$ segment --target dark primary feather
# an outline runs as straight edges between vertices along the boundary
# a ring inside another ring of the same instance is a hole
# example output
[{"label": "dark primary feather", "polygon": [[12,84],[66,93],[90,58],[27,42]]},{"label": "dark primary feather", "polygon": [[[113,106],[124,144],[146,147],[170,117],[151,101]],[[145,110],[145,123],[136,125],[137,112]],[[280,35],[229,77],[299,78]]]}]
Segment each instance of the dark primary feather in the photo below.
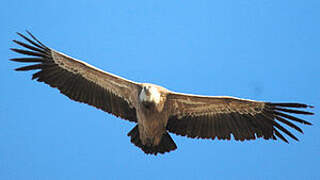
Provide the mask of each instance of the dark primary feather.
[{"label": "dark primary feather", "polygon": [[260,113],[239,113],[226,111],[225,113],[218,113],[209,115],[197,114],[199,115],[186,114],[181,117],[176,116],[171,116],[168,121],[167,128],[169,131],[176,134],[193,138],[217,139],[230,140],[231,134],[235,140],[250,140],[258,138],[271,139],[275,139],[277,137],[286,142],[289,141],[280,133],[284,133],[293,139],[298,141],[298,138],[293,133],[282,125],[285,125],[296,130],[301,133],[303,133],[302,129],[290,121],[293,121],[304,124],[311,125],[311,123],[285,113],[309,115],[313,115],[314,113],[300,110],[302,108],[312,108],[313,106],[297,103],[265,103],[265,106]]},{"label": "dark primary feather", "polygon": [[45,54],[47,53],[43,50],[32,46],[19,41],[15,40],[12,41],[15,42],[15,43],[20,45],[31,50],[39,52],[43,54]]},{"label": "dark primary feather", "polygon": [[24,63],[31,63],[33,64],[14,69],[18,71],[41,70],[33,74],[32,79],[36,79],[37,81],[46,83],[52,87],[59,89],[61,93],[73,100],[89,104],[98,108],[127,120],[137,122],[135,109],[129,106],[128,103],[108,90],[91,81],[88,80],[76,72],[71,72],[62,68],[53,61],[51,54],[52,50],[43,44],[29,32],[27,32],[31,37],[31,39],[20,33],[16,33],[31,44],[27,44],[16,40],[12,41],[28,50],[13,48],[11,50],[20,54],[21,54],[33,57],[14,58],[9,60]]},{"label": "dark primary feather", "polygon": [[42,47],[45,49],[49,50],[49,48],[43,44],[32,34],[28,31],[26,31],[40,46],[41,44],[41,48]]},{"label": "dark primary feather", "polygon": [[313,108],[313,106],[308,105],[300,103],[268,103],[270,104],[274,105],[273,106],[286,107],[303,108],[307,108],[308,107]]},{"label": "dark primary feather", "polygon": [[33,62],[44,62],[44,60],[39,58],[14,58],[10,59],[11,61],[20,62],[30,62],[28,63]]},{"label": "dark primary feather", "polygon": [[12,51],[22,54],[33,56],[37,56],[46,58],[48,57],[47,53],[44,53],[31,51],[19,49],[11,48]]},{"label": "dark primary feather", "polygon": [[[41,43],[38,44],[36,43],[32,40],[22,34],[18,32],[17,33],[17,34],[30,43],[35,46],[41,49],[46,50],[51,50],[45,46]],[[31,33],[27,31],[28,34],[32,36],[30,37],[34,37]],[[32,39],[37,40],[35,38]]]}]

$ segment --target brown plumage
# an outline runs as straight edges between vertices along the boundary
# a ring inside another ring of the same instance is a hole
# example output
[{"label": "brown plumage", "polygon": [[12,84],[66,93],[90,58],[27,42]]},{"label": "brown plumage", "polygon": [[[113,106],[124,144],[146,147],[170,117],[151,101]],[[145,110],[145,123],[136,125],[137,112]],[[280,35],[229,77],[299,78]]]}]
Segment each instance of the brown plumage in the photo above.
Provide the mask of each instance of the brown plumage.
[{"label": "brown plumage", "polygon": [[91,105],[106,112],[138,124],[127,135],[131,137],[131,142],[143,150],[147,154],[165,153],[176,149],[176,145],[168,133],[169,132],[192,138],[216,139],[229,140],[233,138],[242,141],[257,139],[255,138],[274,139],[280,138],[282,141],[289,142],[282,133],[298,141],[298,138],[282,125],[286,125],[302,133],[302,129],[293,123],[294,122],[310,125],[312,124],[289,114],[295,114],[312,115],[313,113],[300,110],[302,108],[312,108],[312,106],[299,103],[274,103],[242,99],[233,97],[211,96],[200,96],[188,94],[183,94],[170,91],[160,86],[147,83],[137,83],[103,71],[92,66],[86,63],[75,59],[49,48],[36,39],[31,33],[27,32],[31,38],[19,33],[18,34],[30,44],[14,40],[15,43],[27,49],[27,50],[11,48],[18,53],[30,56],[31,57],[15,58],[10,60],[22,63],[33,63],[30,65],[21,67],[16,69],[17,71],[40,70],[32,75],[32,79],[45,83],[57,89],[63,94],[73,100]]}]

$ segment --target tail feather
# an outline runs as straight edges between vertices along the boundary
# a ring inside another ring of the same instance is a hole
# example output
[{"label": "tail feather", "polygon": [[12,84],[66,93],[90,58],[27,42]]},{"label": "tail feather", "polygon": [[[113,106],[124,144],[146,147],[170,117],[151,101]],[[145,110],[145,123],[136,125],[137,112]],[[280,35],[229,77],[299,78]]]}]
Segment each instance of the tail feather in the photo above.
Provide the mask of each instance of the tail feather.
[{"label": "tail feather", "polygon": [[171,137],[167,132],[164,133],[158,146],[151,146],[143,145],[140,139],[138,124],[127,134],[131,137],[131,142],[135,145],[141,149],[147,154],[152,154],[156,155],[159,153],[161,154],[175,150],[177,147],[175,143]]}]

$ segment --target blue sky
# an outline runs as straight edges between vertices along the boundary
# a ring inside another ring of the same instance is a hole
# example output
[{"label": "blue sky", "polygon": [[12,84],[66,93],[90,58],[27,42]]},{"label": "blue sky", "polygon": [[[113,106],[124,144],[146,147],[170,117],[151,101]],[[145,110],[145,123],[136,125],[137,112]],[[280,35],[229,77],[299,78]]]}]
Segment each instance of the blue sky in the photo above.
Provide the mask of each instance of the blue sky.
[{"label": "blue sky", "polygon": [[[0,55],[2,60],[0,65],[1,91],[0,102],[0,179],[44,179],[48,180],[85,179],[231,179],[320,179],[319,171],[320,133],[319,113],[320,85],[319,77],[320,1],[316,0],[303,1],[291,0],[276,1],[266,0],[190,1],[156,1],[152,0],[122,1],[95,0],[89,1],[32,1],[4,0],[0,8],[1,27],[0,32]],[[132,123],[119,119],[87,105],[71,101],[47,85],[30,80],[32,73],[20,73],[12,70],[20,65],[7,59],[19,56],[8,50],[15,46],[11,40],[18,38],[15,32],[23,32],[27,28],[48,46],[100,68],[135,81],[156,83],[174,91],[207,95],[226,95],[252,99],[281,102],[304,102],[314,105],[316,116],[304,117],[315,125],[301,126],[304,130],[304,135],[295,133],[301,141],[288,144],[282,142],[260,140],[247,142],[198,140],[172,135],[178,147],[176,151],[164,155],[154,156],[146,155],[131,143],[126,134],[134,127]]]}]

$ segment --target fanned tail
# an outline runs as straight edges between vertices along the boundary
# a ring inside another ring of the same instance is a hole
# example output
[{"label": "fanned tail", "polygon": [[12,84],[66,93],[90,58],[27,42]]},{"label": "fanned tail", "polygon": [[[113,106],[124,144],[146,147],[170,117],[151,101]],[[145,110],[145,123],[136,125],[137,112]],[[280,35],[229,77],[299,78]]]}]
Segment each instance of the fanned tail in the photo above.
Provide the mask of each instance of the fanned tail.
[{"label": "fanned tail", "polygon": [[143,145],[140,139],[138,125],[136,125],[128,134],[131,138],[131,142],[135,145],[141,149],[147,154],[151,154],[156,155],[159,153],[161,154],[175,150],[177,147],[175,143],[171,137],[167,132],[164,133],[158,146],[151,146]]}]

